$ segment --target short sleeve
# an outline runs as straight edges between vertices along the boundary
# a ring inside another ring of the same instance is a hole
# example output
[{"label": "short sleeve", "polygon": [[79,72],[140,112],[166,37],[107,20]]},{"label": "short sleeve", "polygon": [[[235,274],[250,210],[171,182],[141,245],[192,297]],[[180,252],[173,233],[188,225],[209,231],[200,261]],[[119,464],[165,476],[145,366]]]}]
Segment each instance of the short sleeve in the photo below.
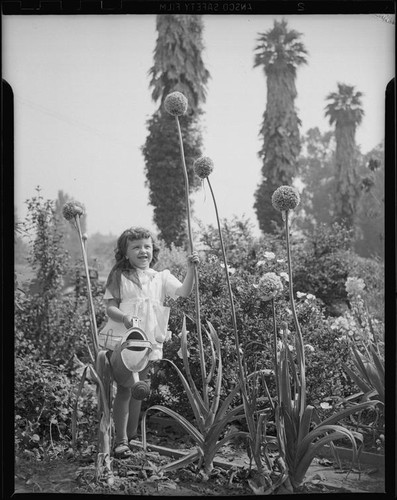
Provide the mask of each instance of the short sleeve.
[{"label": "short sleeve", "polygon": [[112,293],[109,288],[106,288],[103,298],[106,300],[113,299],[115,299],[114,295]]},{"label": "short sleeve", "polygon": [[178,289],[182,286],[182,284],[179,279],[178,279],[173,275],[171,274],[169,270],[164,270],[163,272],[162,270],[163,278],[163,284],[164,288],[165,296],[170,298],[175,299],[177,298],[176,291]]},{"label": "short sleeve", "polygon": [[120,300],[120,290],[117,284],[115,273],[114,272],[112,276],[107,284],[104,296],[103,298],[106,299],[113,299]]}]

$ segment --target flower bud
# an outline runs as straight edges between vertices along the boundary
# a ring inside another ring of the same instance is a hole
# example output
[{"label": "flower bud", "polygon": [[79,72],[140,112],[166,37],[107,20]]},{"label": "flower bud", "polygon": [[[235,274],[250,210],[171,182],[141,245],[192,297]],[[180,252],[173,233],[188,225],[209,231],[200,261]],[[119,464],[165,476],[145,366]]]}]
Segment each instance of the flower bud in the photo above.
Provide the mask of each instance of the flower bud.
[{"label": "flower bud", "polygon": [[197,176],[203,179],[207,178],[212,172],[214,167],[213,161],[208,157],[204,156],[195,160],[193,167],[195,172]]},{"label": "flower bud", "polygon": [[65,219],[69,221],[78,216],[80,216],[79,217],[84,215],[85,211],[84,205],[83,205],[79,202],[75,201],[71,201],[66,203],[63,207],[62,212]]},{"label": "flower bud", "polygon": [[275,190],[272,196],[272,204],[275,209],[279,211],[283,212],[294,209],[300,202],[300,197],[298,191],[294,187],[288,186],[282,186]]},{"label": "flower bud", "polygon": [[176,91],[167,95],[165,99],[164,104],[166,110],[170,115],[175,116],[180,116],[185,114],[187,110],[188,104],[187,98],[180,92]]}]

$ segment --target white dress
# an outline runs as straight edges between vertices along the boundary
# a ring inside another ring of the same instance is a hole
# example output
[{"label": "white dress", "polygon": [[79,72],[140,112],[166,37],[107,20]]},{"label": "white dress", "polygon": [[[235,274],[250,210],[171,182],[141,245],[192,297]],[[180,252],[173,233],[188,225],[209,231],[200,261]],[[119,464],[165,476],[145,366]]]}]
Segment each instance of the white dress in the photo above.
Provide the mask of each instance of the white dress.
[{"label": "white dress", "polygon": [[[149,360],[162,359],[163,342],[169,339],[168,324],[170,308],[163,305],[165,298],[169,297],[173,299],[177,299],[176,290],[183,284],[167,270],[159,272],[151,269],[145,270],[137,270],[139,279],[142,286],[142,289],[122,274],[121,277],[119,309],[124,313],[128,313],[140,319],[139,326],[145,333],[153,345],[153,349],[149,355]],[[123,323],[117,322],[108,317],[106,326],[98,333],[99,346],[106,349],[114,350],[116,346],[127,330]],[[110,299],[115,298],[107,287],[103,299]]]}]

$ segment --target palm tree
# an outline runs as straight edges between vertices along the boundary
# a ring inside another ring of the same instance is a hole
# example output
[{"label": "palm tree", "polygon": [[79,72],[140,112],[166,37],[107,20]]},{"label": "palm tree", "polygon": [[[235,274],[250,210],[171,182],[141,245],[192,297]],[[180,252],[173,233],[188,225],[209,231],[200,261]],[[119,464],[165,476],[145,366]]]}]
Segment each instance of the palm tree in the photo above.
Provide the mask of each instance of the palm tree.
[{"label": "palm tree", "polygon": [[201,153],[202,138],[198,120],[202,113],[201,106],[206,97],[206,84],[209,78],[209,74],[204,65],[201,55],[203,48],[202,36],[203,26],[201,16],[193,15],[158,15],[156,22],[158,36],[154,53],[154,65],[149,71],[153,100],[159,103],[158,109],[148,121],[148,136],[142,149],[145,162],[146,184],[149,188],[149,199],[154,208],[154,220],[159,230],[159,236],[168,244],[182,245],[186,238],[186,217],[184,195],[184,179],[181,168],[178,137],[175,131],[175,120],[164,110],[163,103],[167,95],[175,90],[181,92],[187,97],[189,105],[187,114],[179,118],[184,141],[186,165],[188,170],[189,184],[192,190],[199,186],[199,180],[193,171],[193,162]]},{"label": "palm tree", "polygon": [[328,95],[326,99],[331,102],[325,107],[325,116],[329,116],[329,121],[331,125],[335,124],[335,139],[336,143],[335,160],[335,181],[336,191],[334,197],[334,220],[344,224],[348,227],[352,227],[356,212],[357,203],[360,192],[360,184],[357,169],[357,149],[355,139],[356,128],[361,123],[364,113],[361,100],[362,92],[355,92],[354,86],[350,86],[342,83],[338,83],[338,92],[333,92]]},{"label": "palm tree", "polygon": [[299,40],[301,34],[294,30],[288,30],[287,22],[283,19],[281,22],[275,21],[272,29],[260,35],[255,57],[254,67],[263,66],[264,72],[267,79],[267,102],[260,134],[263,138],[263,145],[258,154],[262,161],[262,181],[255,194],[255,201],[254,205],[261,230],[265,232],[274,232],[274,226],[272,220],[281,225],[281,215],[272,207],[271,200],[272,193],[280,186],[284,184],[290,184],[296,172],[297,158],[300,151],[299,120],[294,104],[297,93],[295,83],[297,67],[307,62],[305,56],[307,52],[304,46]]}]

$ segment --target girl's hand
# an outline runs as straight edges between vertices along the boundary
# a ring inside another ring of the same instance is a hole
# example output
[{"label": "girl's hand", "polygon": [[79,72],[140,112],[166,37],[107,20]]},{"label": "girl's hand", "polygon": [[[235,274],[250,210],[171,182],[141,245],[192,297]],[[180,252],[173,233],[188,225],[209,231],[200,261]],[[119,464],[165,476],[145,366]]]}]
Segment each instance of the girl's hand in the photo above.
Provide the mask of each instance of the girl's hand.
[{"label": "girl's hand", "polygon": [[195,265],[198,265],[200,261],[199,258],[198,254],[195,250],[191,255],[188,256],[188,263],[189,267],[191,267]]},{"label": "girl's hand", "polygon": [[134,326],[133,318],[134,317],[128,314],[125,314],[123,317],[123,323],[126,328],[127,329],[132,328],[130,327]]}]

